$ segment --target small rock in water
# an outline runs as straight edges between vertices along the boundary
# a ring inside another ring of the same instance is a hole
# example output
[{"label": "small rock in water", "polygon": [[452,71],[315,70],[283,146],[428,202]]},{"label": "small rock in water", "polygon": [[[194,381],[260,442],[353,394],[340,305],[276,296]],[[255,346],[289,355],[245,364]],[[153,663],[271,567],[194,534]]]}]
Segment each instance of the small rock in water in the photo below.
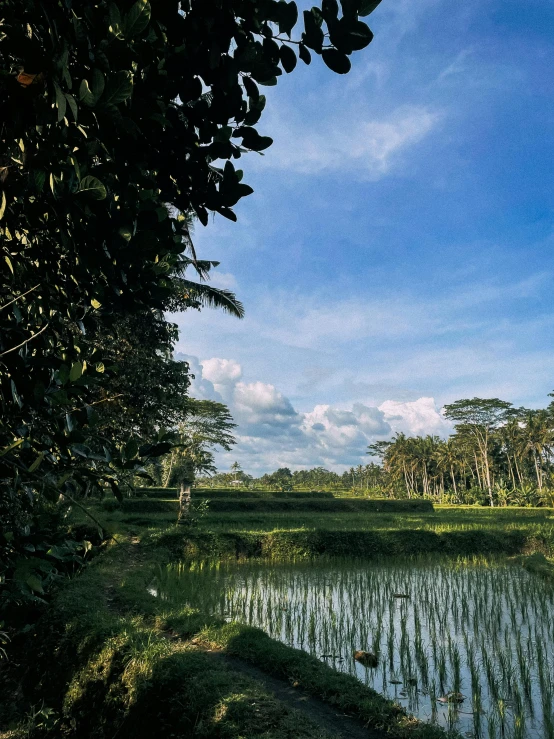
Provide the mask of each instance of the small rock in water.
[{"label": "small rock in water", "polygon": [[398,685],[402,684],[402,681],[400,680],[392,679],[389,681],[391,684]]},{"label": "small rock in water", "polygon": [[379,660],[377,655],[371,652],[360,650],[354,651],[354,659],[362,664],[367,667],[377,668],[379,664]]},{"label": "small rock in water", "polygon": [[442,703],[462,703],[465,699],[464,695],[458,692],[451,692],[446,695],[439,698],[437,700]]},{"label": "small rock in water", "polygon": [[392,597],[397,598],[408,599],[410,598],[410,594],[396,593],[392,595],[394,596]]}]

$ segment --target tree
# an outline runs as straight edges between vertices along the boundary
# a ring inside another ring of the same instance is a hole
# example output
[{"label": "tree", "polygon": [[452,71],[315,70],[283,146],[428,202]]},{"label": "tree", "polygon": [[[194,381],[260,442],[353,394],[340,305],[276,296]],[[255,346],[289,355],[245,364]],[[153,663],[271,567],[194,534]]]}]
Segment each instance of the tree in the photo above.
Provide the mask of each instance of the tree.
[{"label": "tree", "polygon": [[190,506],[191,487],[197,473],[216,472],[213,453],[216,446],[229,451],[236,442],[233,432],[236,427],[228,408],[224,404],[209,400],[199,400],[189,399],[188,411],[186,421],[179,425],[179,442],[166,459],[166,488],[174,479],[180,488],[178,521],[186,522]]},{"label": "tree", "polygon": [[542,493],[543,483],[543,465],[547,462],[548,456],[552,453],[552,449],[554,442],[554,431],[551,420],[547,411],[543,410],[527,411],[525,419],[525,426],[523,430],[521,442],[521,447],[523,454],[527,453],[531,455],[536,476],[539,493]]},{"label": "tree", "polygon": [[[7,302],[25,299],[22,311],[4,314],[2,353],[9,353],[8,386],[21,374],[31,375],[31,391],[38,381],[29,353],[16,352],[17,347],[31,343],[54,370],[58,368],[57,348],[72,361],[79,353],[80,331],[98,312],[133,311],[137,306],[164,308],[174,285],[167,275],[186,264],[203,269],[195,254],[183,256],[190,245],[188,220],[192,211],[207,225],[209,210],[234,220],[233,206],[252,191],[233,164],[246,151],[262,152],[272,141],[254,129],[266,103],[258,85],[274,85],[283,70],[291,72],[296,64],[295,44],[302,60],[309,64],[311,48],[333,70],[342,74],[350,69],[349,54],[370,44],[373,34],[357,15],[370,13],[378,3],[365,0],[344,2],[342,16],[335,1],[303,13],[304,29],[297,44],[290,36],[298,17],[296,3],[273,0],[187,0],[181,3],[166,0],[151,4],[146,0],[93,0],[79,7],[61,1],[5,0],[2,9],[0,100],[3,112],[0,211],[4,241],[4,278],[0,289]],[[70,322],[80,330],[60,339],[60,328]],[[17,397],[26,404],[29,387],[16,385]],[[215,167],[214,161],[225,161],[225,167]]]},{"label": "tree", "polygon": [[292,487],[293,475],[290,469],[286,467],[282,467],[272,473],[262,476],[261,480],[263,484],[284,488],[288,488]]},{"label": "tree", "polygon": [[437,465],[444,480],[444,475],[450,475],[451,480],[454,493],[456,500],[458,497],[458,491],[456,481],[456,475],[459,464],[459,451],[456,442],[454,438],[451,438],[446,441],[438,444],[434,454]]},{"label": "tree", "polygon": [[236,484],[237,480],[237,476],[239,472],[242,472],[242,469],[240,465],[236,460],[231,466],[231,470],[234,476],[234,481]]},{"label": "tree", "polygon": [[513,405],[507,401],[503,401],[497,398],[487,399],[474,398],[459,400],[444,406],[444,413],[445,417],[456,422],[455,428],[460,432],[468,435],[474,439],[480,452],[483,470],[491,508],[494,504],[490,465],[490,447],[492,434],[501,425],[507,422],[514,412]]},{"label": "tree", "polygon": [[367,454],[377,457],[382,460],[392,442],[390,441],[380,440],[375,442],[367,447]]},{"label": "tree", "polygon": [[[89,0],[79,3],[56,0],[3,0],[0,33],[0,233],[2,240],[0,299],[0,499],[23,511],[31,499],[57,501],[61,493],[76,495],[90,484],[111,484],[117,494],[118,469],[131,470],[166,450],[169,440],[157,438],[146,444],[127,443],[120,434],[101,445],[93,423],[98,396],[105,405],[119,399],[103,340],[131,315],[214,304],[241,312],[235,297],[203,283],[215,262],[198,259],[190,237],[191,214],[206,226],[211,212],[235,220],[234,205],[252,191],[234,164],[245,152],[262,152],[272,141],[255,129],[266,103],[259,86],[275,84],[280,74],[294,70],[298,56],[308,65],[314,52],[337,74],[350,69],[349,55],[371,43],[373,33],[357,16],[369,14],[378,4],[375,0],[342,0],[342,12],[333,0],[304,12],[300,39],[290,38],[298,16],[296,3],[273,0],[136,0]],[[26,515],[3,516],[1,521],[21,521]],[[196,271],[197,281],[187,278],[186,269]]]}]

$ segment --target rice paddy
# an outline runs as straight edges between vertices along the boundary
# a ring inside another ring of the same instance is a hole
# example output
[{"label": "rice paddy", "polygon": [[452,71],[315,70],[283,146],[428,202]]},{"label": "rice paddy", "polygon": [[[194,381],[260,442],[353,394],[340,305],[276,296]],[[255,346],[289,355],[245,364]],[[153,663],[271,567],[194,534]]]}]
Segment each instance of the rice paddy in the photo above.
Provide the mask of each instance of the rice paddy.
[{"label": "rice paddy", "polygon": [[[306,651],[339,670],[351,674],[387,697],[394,699],[416,716],[476,739],[554,739],[554,587],[520,568],[500,560],[471,559],[436,560],[393,561],[366,563],[333,560],[299,564],[196,562],[169,565],[159,571],[151,592],[167,600],[198,608],[202,612],[260,627],[280,641]],[[354,660],[356,650],[366,651],[373,659]]]}]

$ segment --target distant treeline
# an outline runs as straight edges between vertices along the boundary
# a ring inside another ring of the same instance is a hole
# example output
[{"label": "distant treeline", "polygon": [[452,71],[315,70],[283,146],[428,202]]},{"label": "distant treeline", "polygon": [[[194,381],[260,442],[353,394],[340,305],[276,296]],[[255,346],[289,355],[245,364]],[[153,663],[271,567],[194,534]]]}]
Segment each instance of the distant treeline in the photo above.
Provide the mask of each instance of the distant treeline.
[{"label": "distant treeline", "polygon": [[356,488],[368,489],[379,487],[383,480],[383,470],[381,464],[371,463],[353,468],[341,474],[330,471],[322,467],[315,467],[311,469],[291,471],[288,467],[283,467],[271,473],[255,478],[239,469],[231,472],[217,474],[209,478],[199,478],[196,484],[208,487],[216,487],[233,485],[251,487],[265,487],[269,489],[284,489],[341,490]]},{"label": "distant treeline", "polygon": [[454,433],[446,440],[434,435],[410,436],[398,432],[391,440],[378,441],[368,447],[368,454],[380,460],[379,464],[373,463],[353,467],[339,475],[322,467],[293,471],[285,467],[256,479],[242,471],[236,462],[230,473],[221,473],[201,481],[204,486],[262,486],[272,489],[308,489],[349,490],[355,493],[378,497],[409,498],[423,497],[438,502],[501,505],[554,505],[554,401],[546,409],[533,410],[515,407],[510,403],[496,398],[488,399],[473,398],[459,401],[444,407],[444,416],[454,423]]},{"label": "distant treeline", "polygon": [[491,505],[554,505],[554,469],[552,465],[554,446],[554,402],[545,409],[535,410],[514,407],[504,400],[475,398],[471,400],[461,400],[444,407],[444,415],[455,423],[455,432],[446,441],[437,436],[411,437],[399,433],[390,441],[382,441],[370,446],[369,451],[381,457],[387,487],[410,497],[423,496],[440,501],[467,503],[479,503],[485,500]]}]

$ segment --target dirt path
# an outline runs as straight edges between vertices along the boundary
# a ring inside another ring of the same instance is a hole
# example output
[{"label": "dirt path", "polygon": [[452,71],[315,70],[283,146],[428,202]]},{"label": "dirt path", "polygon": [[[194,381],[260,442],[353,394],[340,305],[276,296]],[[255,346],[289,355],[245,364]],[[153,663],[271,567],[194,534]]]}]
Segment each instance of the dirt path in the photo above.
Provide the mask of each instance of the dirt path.
[{"label": "dirt path", "polygon": [[339,712],[330,705],[295,688],[289,682],[267,674],[258,668],[235,657],[230,656],[219,650],[207,650],[198,645],[198,648],[216,660],[222,662],[232,670],[248,677],[260,684],[270,693],[287,706],[301,712],[308,718],[337,739],[386,739],[386,733],[368,728],[357,718]]},{"label": "dirt path", "polygon": [[[336,739],[387,739],[387,734],[383,731],[367,728],[360,719],[340,712],[331,705],[306,693],[286,680],[272,676],[260,669],[236,657],[227,655],[222,649],[210,649],[193,639],[192,642],[186,641],[187,645],[202,652],[219,663],[259,684],[270,694],[287,706],[300,712],[311,721]],[[144,556],[133,547],[130,551],[131,567],[141,567]],[[179,634],[172,631],[160,632],[164,637],[174,641],[181,641]],[[108,607],[114,610],[112,598],[108,596]],[[139,544],[137,539],[133,544]]]}]

